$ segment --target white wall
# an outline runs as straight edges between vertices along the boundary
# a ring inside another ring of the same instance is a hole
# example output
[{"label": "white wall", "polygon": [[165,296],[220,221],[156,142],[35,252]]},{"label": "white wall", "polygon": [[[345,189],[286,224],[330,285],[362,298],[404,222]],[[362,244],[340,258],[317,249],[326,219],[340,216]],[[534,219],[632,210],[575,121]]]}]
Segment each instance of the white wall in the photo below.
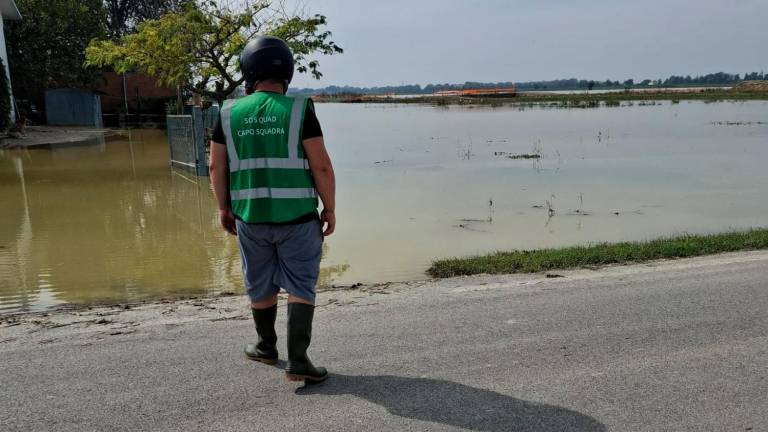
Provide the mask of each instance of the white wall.
[{"label": "white wall", "polygon": [[8,79],[9,91],[12,104],[12,107],[10,115],[11,125],[15,122],[15,108],[12,101],[14,101],[11,86],[9,66],[4,31],[4,21],[1,15],[0,18],[0,56],[4,64],[6,75]]}]

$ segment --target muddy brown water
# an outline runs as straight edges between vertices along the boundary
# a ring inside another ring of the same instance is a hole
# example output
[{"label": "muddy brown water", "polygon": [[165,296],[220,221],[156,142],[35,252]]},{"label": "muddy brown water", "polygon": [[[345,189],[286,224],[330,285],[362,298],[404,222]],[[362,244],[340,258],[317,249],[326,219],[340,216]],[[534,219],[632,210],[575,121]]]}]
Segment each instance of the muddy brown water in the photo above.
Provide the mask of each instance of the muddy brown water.
[{"label": "muddy brown water", "polygon": [[[711,232],[768,225],[768,102],[709,103],[684,101],[594,109],[542,109],[323,104],[317,108],[338,175],[338,230],[326,243],[320,284],[324,285],[421,279],[432,259],[512,249],[549,247],[605,241],[639,240],[686,232]],[[207,180],[169,169],[165,132],[134,130],[106,141],[49,149],[0,151],[0,313],[43,310],[62,303],[95,303],[226,292],[242,293],[239,254],[234,240],[218,228],[216,210]],[[540,154],[540,159],[509,159],[514,154]]]}]

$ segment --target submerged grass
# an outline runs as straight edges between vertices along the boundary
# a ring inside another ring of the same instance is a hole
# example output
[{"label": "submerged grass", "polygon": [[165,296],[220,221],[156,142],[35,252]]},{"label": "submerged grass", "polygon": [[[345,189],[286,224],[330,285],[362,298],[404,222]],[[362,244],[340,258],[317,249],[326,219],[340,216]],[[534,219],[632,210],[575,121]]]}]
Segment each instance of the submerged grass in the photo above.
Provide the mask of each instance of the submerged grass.
[{"label": "submerged grass", "polygon": [[520,154],[508,155],[507,158],[512,159],[540,159],[541,155],[537,153],[538,154]]},{"label": "submerged grass", "polygon": [[436,260],[427,271],[433,277],[441,278],[465,275],[484,274],[531,273],[553,270],[600,266],[611,264],[634,263],[662,259],[682,258],[745,250],[768,249],[768,229],[753,229],[748,231],[706,235],[686,235],[643,242],[606,243],[587,246],[523,251],[499,252],[490,255]]}]

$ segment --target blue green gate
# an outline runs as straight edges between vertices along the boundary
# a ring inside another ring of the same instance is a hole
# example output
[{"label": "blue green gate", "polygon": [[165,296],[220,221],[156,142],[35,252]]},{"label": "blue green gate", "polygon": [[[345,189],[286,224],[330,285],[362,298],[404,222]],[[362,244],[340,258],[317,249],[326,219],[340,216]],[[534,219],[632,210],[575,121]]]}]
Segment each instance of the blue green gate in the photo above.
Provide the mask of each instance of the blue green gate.
[{"label": "blue green gate", "polygon": [[167,131],[171,166],[190,171],[199,176],[208,176],[208,167],[205,140],[204,120],[202,111],[200,107],[192,107],[191,115],[167,115]]}]

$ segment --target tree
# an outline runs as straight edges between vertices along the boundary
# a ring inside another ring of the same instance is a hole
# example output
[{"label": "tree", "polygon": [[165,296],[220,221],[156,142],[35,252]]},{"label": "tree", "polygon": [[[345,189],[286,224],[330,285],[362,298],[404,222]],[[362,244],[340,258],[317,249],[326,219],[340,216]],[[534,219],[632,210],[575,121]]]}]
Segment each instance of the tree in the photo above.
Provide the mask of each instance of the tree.
[{"label": "tree", "polygon": [[104,19],[104,12],[102,0],[16,0],[24,20],[7,22],[6,34],[11,80],[16,97],[41,102],[46,89],[56,87],[91,87],[101,78],[97,71],[82,67],[85,57],[85,48],[93,38],[101,38],[105,36]]},{"label": "tree", "polygon": [[146,20],[158,19],[168,12],[183,12],[184,8],[193,4],[193,0],[104,0],[104,5],[106,13],[106,17],[105,25],[107,29],[108,35],[111,39],[116,40],[127,34],[135,32],[137,25]]},{"label": "tree", "polygon": [[211,97],[220,103],[244,82],[238,71],[238,56],[247,41],[258,34],[268,34],[283,38],[294,52],[298,73],[310,72],[317,80],[322,76],[318,61],[308,57],[314,54],[330,55],[343,52],[342,48],[330,40],[331,32],[324,29],[327,23],[326,16],[316,15],[308,18],[287,13],[282,9],[273,9],[268,1],[260,0],[244,5],[239,11],[219,4],[214,0],[207,0],[195,6],[186,6],[183,12],[170,12],[155,20],[148,20],[139,24],[136,33],[123,36],[117,42],[108,40],[93,41],[86,50],[86,65],[114,68],[116,72],[139,71],[156,77],[161,85],[178,86],[185,90],[199,95]]},{"label": "tree", "polygon": [[8,79],[3,61],[0,58],[0,132],[6,131],[8,129],[11,118],[11,111],[12,113]]}]

